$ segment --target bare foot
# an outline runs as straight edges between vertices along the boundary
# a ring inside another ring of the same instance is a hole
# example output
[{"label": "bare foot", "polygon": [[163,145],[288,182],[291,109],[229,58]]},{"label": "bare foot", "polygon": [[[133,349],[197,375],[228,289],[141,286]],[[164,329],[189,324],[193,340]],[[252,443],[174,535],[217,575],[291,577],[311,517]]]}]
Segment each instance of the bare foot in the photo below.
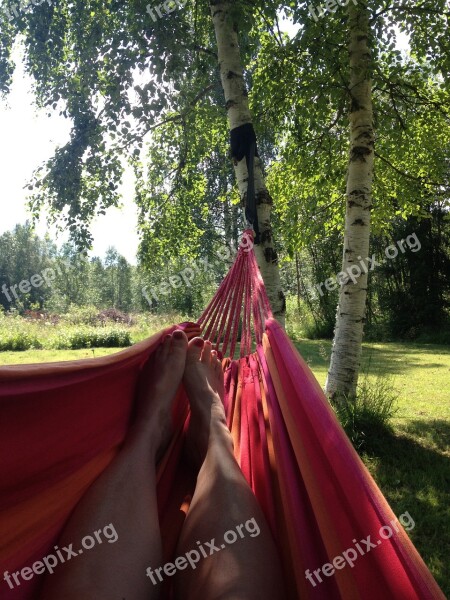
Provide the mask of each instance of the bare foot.
[{"label": "bare foot", "polygon": [[189,342],[183,382],[191,405],[191,418],[187,435],[186,445],[189,456],[198,468],[202,465],[209,447],[216,442],[227,445],[232,450],[233,445],[231,435],[228,429],[223,405],[224,381],[221,362],[209,341],[204,341],[200,338],[195,338]]},{"label": "bare foot", "polygon": [[169,442],[172,434],[171,406],[180,385],[184,373],[188,343],[187,338],[183,331],[177,330],[171,335],[167,335],[152,357],[145,365],[140,377],[134,429],[135,434],[146,437],[149,441],[151,450],[157,460],[160,456]]}]

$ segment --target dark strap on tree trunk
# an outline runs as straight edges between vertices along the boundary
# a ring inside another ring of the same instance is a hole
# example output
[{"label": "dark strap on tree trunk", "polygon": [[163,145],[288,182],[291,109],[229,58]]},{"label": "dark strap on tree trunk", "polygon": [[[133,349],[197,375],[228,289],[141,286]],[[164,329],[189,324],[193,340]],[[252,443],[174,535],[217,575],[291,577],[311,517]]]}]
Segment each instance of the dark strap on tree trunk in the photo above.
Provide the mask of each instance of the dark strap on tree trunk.
[{"label": "dark strap on tree trunk", "polygon": [[239,162],[245,157],[248,174],[248,185],[247,190],[245,216],[255,232],[255,238],[254,243],[259,245],[260,241],[259,225],[257,213],[254,172],[254,162],[255,156],[258,156],[256,135],[252,123],[247,123],[231,130],[230,135],[231,149],[233,158]]}]

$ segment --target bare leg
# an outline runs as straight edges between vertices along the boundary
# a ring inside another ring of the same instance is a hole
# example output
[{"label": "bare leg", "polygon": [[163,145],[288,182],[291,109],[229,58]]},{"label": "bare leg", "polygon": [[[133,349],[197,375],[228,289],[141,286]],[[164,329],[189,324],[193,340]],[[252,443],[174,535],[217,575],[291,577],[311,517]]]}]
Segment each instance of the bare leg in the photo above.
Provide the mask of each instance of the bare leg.
[{"label": "bare leg", "polygon": [[[222,402],[223,392],[223,377],[221,365],[209,342],[205,342],[202,351],[202,340],[196,339],[189,344],[184,381],[191,405],[192,417],[188,440],[190,452],[201,464],[194,496],[182,532],[177,553],[179,558],[191,550],[197,550],[201,555],[199,541],[206,551],[207,557],[201,556],[195,564],[195,570],[190,565],[178,572],[176,582],[176,597],[196,600],[203,598],[210,600],[271,600],[284,598],[283,583],[277,552],[265,518],[234,457],[232,439],[227,426]],[[232,543],[235,536],[232,532],[224,538],[224,534],[235,531],[237,539]],[[192,563],[196,558],[195,554],[191,553]]]},{"label": "bare leg", "polygon": [[[67,525],[58,544],[60,548],[73,543],[75,549],[81,548],[81,538],[97,531],[102,542],[83,552],[83,556],[72,557],[70,561],[56,567],[54,574],[47,576],[41,596],[41,600],[92,600],[151,600],[158,597],[158,590],[146,575],[147,567],[161,565],[161,539],[157,512],[155,471],[156,455],[170,438],[170,406],[182,379],[186,359],[187,339],[183,332],[175,332],[173,336],[168,336],[144,371],[140,386],[136,419],[118,456],[91,487],[76,508]],[[113,542],[104,538],[103,529],[110,524],[117,534],[117,540]]]}]

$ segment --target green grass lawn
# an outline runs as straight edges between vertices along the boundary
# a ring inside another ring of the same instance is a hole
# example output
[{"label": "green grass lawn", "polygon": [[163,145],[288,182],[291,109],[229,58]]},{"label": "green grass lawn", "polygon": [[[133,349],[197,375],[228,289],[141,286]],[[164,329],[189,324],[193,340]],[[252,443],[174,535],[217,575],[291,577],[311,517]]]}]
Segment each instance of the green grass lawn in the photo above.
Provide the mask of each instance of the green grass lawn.
[{"label": "green grass lawn", "polygon": [[14,352],[10,351],[4,352],[0,352],[0,365],[28,364],[46,362],[52,362],[78,360],[89,358],[96,358],[118,352],[124,349],[110,348],[97,348],[93,349],[67,350],[29,350],[21,352]]},{"label": "green grass lawn", "polygon": [[[450,348],[445,346],[412,344],[414,343],[364,344],[362,370],[371,381],[380,376],[388,376],[398,392],[398,411],[393,421],[393,430],[368,441],[360,454],[397,516],[408,510],[416,526],[408,533],[446,595],[450,598],[450,572],[447,567],[450,560]],[[78,359],[103,356],[117,351],[117,349],[102,348],[93,350],[32,350],[21,352],[0,352],[0,365]],[[295,344],[323,386],[325,381],[331,348],[330,341],[300,340]]]}]

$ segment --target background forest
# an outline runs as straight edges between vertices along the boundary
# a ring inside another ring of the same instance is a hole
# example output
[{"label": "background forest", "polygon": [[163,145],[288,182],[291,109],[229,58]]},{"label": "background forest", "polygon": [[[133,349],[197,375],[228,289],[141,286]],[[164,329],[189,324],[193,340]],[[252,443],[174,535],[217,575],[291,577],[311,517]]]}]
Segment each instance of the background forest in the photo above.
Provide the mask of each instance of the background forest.
[{"label": "background forest", "polygon": [[[180,314],[192,319],[197,318],[224,276],[239,243],[237,238],[229,240],[211,229],[210,237],[203,236],[205,250],[195,258],[187,257],[132,266],[112,248],[102,257],[83,257],[72,244],[66,244],[59,248],[49,239],[40,239],[26,223],[0,236],[0,303],[4,313],[28,316],[32,313],[46,320],[86,306],[89,314],[112,308],[123,313]],[[369,341],[411,341],[450,344],[449,306],[450,284],[450,221],[439,207],[431,207],[426,218],[397,219],[389,234],[373,236],[371,253],[379,264],[371,272],[365,339]],[[313,339],[332,339],[338,292],[319,285],[340,272],[341,253],[339,232],[335,233],[294,252],[293,256],[281,254],[281,273],[288,304],[287,327],[295,336]],[[384,251],[397,241],[408,238],[413,232],[415,236],[394,259],[387,259]],[[21,293],[18,284],[44,272],[38,287],[31,284],[29,293]],[[6,338],[2,345],[8,349]],[[15,294],[10,288],[16,284]],[[174,286],[169,283],[174,276]]]}]

